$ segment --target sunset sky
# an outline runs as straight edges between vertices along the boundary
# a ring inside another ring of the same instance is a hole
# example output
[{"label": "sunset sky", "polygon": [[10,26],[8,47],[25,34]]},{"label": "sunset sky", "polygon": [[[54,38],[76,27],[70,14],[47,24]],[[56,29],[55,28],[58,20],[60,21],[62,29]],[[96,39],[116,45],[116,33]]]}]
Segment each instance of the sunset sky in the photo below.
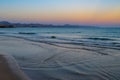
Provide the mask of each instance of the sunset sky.
[{"label": "sunset sky", "polygon": [[120,0],[0,0],[0,21],[7,21],[14,22],[31,23],[31,22],[35,23],[60,24],[72,24],[97,25],[119,25],[120,23]]}]

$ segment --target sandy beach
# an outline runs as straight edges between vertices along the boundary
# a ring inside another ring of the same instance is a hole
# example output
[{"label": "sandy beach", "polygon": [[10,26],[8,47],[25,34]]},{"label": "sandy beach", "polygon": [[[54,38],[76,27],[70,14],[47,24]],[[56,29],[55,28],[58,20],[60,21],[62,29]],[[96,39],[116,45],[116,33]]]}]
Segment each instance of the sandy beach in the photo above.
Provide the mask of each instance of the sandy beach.
[{"label": "sandy beach", "polygon": [[[54,44],[46,42],[37,42],[22,38],[16,37],[0,36],[0,51],[3,53],[8,53],[8,55],[10,55],[15,58],[15,59],[20,66],[20,68],[18,68],[18,70],[19,75],[14,74],[15,68],[11,70],[8,66],[9,65],[6,60],[1,54],[0,59],[0,61],[3,61],[0,64],[0,74],[0,78],[3,80],[28,80],[21,70],[19,70],[21,68],[24,72],[26,74],[33,80],[41,80],[39,79],[46,80],[54,80],[58,79],[63,80],[88,80],[107,80],[105,79],[111,80],[116,80],[118,79],[120,74],[119,71],[120,71],[119,66],[120,66],[119,61],[120,59],[119,50],[112,49],[99,47],[92,47],[79,45],[65,44]],[[114,75],[117,78],[115,79],[114,79]],[[5,75],[2,74],[4,73]],[[4,77],[7,76],[9,77]]]},{"label": "sandy beach", "polygon": [[1,54],[0,55],[0,80],[30,80],[22,71],[13,58],[7,55]]}]

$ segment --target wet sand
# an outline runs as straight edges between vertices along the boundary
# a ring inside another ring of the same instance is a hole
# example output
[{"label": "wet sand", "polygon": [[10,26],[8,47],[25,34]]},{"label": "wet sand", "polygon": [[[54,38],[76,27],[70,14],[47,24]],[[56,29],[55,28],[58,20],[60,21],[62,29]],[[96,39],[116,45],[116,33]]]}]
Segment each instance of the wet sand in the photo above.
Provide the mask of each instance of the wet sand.
[{"label": "wet sand", "polygon": [[[25,73],[33,80],[119,80],[120,76],[120,55],[119,50],[111,49],[108,48],[94,47],[85,46],[68,44],[60,44],[54,43],[56,44],[45,42],[37,42],[30,40],[22,38],[16,37],[10,37],[0,36],[0,51],[4,53],[9,53],[9,55],[11,55],[15,58],[17,62]],[[11,69],[14,71],[17,71],[13,69]],[[14,75],[13,72],[12,75]]]},{"label": "wet sand", "polygon": [[19,66],[17,65],[13,59],[6,55],[0,54],[0,80],[29,80],[29,78],[21,71]]}]

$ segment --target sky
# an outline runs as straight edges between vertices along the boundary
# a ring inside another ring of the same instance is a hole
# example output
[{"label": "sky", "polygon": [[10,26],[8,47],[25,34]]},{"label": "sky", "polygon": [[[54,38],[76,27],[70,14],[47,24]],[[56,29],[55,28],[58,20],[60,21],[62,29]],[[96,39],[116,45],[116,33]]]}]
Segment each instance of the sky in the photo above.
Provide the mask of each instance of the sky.
[{"label": "sky", "polygon": [[74,24],[91,25],[120,25],[120,0],[0,0],[0,21],[9,21],[13,22],[30,23],[37,23],[54,24]]}]

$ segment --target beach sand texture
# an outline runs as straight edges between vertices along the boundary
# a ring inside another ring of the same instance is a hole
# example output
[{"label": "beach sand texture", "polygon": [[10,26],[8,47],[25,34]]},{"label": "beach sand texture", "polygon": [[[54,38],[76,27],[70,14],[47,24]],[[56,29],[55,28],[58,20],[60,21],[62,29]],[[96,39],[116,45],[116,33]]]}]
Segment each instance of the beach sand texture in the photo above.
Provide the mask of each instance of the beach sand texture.
[{"label": "beach sand texture", "polygon": [[[28,79],[20,69],[21,67],[21,69],[33,80],[119,80],[120,71],[119,66],[120,68],[120,57],[119,50],[111,49],[107,48],[83,46],[79,45],[65,44],[51,44],[43,42],[37,42],[26,39],[13,37],[4,36],[0,36],[0,52],[4,53],[8,53],[4,56],[0,55],[0,62],[1,60],[0,67],[0,80],[28,80]],[[9,56],[9,55],[14,57],[18,64],[20,65],[20,68],[19,68],[16,64],[18,70],[15,70],[16,68],[14,64],[13,66],[11,70],[7,65],[12,66],[14,60],[7,60],[10,59]],[[4,72],[4,76],[3,74]]]},{"label": "beach sand texture", "polygon": [[8,57],[10,56],[0,54],[0,80],[29,80],[27,76],[21,71],[19,67],[12,58]]}]

